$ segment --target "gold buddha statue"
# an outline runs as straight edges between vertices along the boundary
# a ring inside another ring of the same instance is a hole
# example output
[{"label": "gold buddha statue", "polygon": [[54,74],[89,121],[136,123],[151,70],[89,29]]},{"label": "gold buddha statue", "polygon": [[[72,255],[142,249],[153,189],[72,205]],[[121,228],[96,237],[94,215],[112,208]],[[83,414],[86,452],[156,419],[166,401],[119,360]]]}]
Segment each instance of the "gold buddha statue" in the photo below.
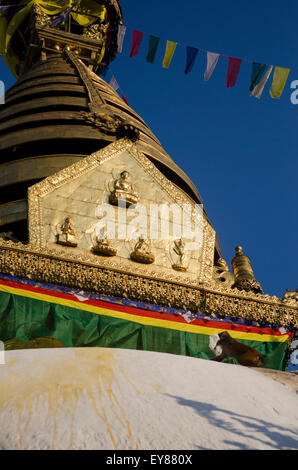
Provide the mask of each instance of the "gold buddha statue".
[{"label": "gold buddha statue", "polygon": [[137,262],[147,264],[151,264],[155,261],[155,257],[151,251],[151,245],[149,240],[147,239],[142,235],[139,238],[139,239],[135,245],[134,250],[131,254],[130,257],[132,260]]},{"label": "gold buddha statue", "polygon": [[115,256],[117,252],[117,248],[115,248],[111,245],[111,241],[108,237],[107,231],[105,227],[103,228],[102,228],[100,232],[100,236],[95,235],[95,241],[93,245],[92,250],[94,253],[99,254],[105,256]]},{"label": "gold buddha statue", "polygon": [[127,207],[131,206],[135,206],[139,201],[139,197],[129,180],[129,173],[125,170],[120,173],[120,177],[114,181],[114,188],[109,197],[110,204],[115,205],[121,205],[121,201]]},{"label": "gold buddha statue", "polygon": [[70,217],[66,217],[63,223],[61,224],[60,229],[60,233],[58,233],[57,238],[57,243],[64,246],[76,247],[78,243],[77,241],[75,232],[73,224]]}]

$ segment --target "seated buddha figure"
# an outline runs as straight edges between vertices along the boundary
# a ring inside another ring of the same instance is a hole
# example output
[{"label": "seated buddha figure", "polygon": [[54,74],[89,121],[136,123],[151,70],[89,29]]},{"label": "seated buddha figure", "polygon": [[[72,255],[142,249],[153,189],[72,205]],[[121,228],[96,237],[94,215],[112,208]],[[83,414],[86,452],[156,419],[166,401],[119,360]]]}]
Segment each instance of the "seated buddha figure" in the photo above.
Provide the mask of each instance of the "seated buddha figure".
[{"label": "seated buddha figure", "polygon": [[60,226],[60,230],[57,237],[57,243],[66,246],[76,247],[78,243],[77,241],[75,232],[73,224],[70,217],[66,217],[64,221]]},{"label": "seated buddha figure", "polygon": [[110,204],[117,205],[125,202],[125,206],[128,207],[132,205],[136,205],[139,201],[139,196],[134,190],[132,185],[129,180],[129,173],[126,171],[122,171],[119,178],[114,181],[114,188],[109,197]]},{"label": "seated buddha figure", "polygon": [[130,256],[130,258],[134,261],[141,263],[147,264],[151,264],[154,262],[155,258],[152,252],[151,253],[151,248],[150,241],[142,236],[140,236],[139,239],[135,245],[134,249]]},{"label": "seated buddha figure", "polygon": [[117,248],[115,248],[111,245],[111,241],[108,237],[108,234],[106,228],[102,228],[100,231],[100,234],[95,236],[95,240],[93,244],[92,251],[97,254],[99,254],[105,256],[115,256],[117,252]]}]

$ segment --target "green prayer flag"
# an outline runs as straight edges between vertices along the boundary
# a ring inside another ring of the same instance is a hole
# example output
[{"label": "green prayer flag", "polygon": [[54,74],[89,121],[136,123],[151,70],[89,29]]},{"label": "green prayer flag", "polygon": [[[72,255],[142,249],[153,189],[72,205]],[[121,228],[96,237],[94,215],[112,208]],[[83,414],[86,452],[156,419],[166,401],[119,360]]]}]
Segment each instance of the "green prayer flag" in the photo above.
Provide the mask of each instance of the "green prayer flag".
[{"label": "green prayer flag", "polygon": [[148,49],[148,53],[146,58],[147,62],[152,63],[154,62],[155,57],[160,39],[160,38],[150,35],[149,40]]},{"label": "green prayer flag", "polygon": [[254,62],[252,67],[251,82],[249,90],[252,92],[255,87],[261,80],[266,68],[266,64],[262,64],[260,63]]}]

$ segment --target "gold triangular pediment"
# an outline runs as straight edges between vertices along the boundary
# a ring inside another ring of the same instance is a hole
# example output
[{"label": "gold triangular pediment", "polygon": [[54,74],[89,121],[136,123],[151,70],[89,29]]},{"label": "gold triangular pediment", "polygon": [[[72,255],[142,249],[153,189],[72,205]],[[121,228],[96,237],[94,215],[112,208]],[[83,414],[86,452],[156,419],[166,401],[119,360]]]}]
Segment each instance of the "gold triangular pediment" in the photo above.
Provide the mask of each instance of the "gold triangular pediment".
[{"label": "gold triangular pediment", "polygon": [[[155,216],[163,217],[168,220],[170,229],[168,238],[156,237],[150,241],[150,248],[144,249],[144,256],[133,257],[134,247],[144,227],[138,227],[138,211],[141,206],[152,215],[151,209],[161,205],[175,207],[189,207],[192,221],[195,216],[195,203],[181,190],[166,178],[132,142],[127,139],[121,139],[79,161],[29,188],[28,197],[29,243],[40,250],[59,250],[62,257],[80,260],[85,263],[111,268],[141,275],[193,284],[207,281],[212,278],[215,238],[215,233],[209,222],[202,215],[202,235],[200,245],[179,258],[179,251],[175,250],[175,239],[182,221],[175,218],[171,211],[166,214],[155,212]],[[98,227],[102,216],[102,205],[108,206],[109,218],[116,217],[116,230],[113,239],[105,238],[102,250],[95,250],[99,245]],[[128,200],[138,205],[128,208],[119,208],[111,196],[116,187],[115,183],[123,172],[127,172],[131,181],[127,183],[128,191]],[[149,232],[153,218],[147,224],[146,238],[150,238]],[[134,220],[139,229],[131,235]],[[125,236],[118,237],[121,230],[125,232]],[[123,222],[120,216],[127,215]]]}]

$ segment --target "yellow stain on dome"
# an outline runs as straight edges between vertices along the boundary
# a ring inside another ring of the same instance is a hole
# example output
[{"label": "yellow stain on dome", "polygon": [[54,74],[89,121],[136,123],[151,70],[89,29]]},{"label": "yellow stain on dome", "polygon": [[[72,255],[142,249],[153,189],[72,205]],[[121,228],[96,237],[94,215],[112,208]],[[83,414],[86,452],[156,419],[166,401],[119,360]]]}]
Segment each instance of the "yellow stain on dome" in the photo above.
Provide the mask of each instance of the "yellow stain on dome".
[{"label": "yellow stain on dome", "polygon": [[[37,413],[40,402],[48,406],[48,414],[46,418],[46,423],[48,427],[52,419],[53,425],[53,430],[51,438],[51,448],[55,449],[57,444],[58,418],[61,411],[68,414],[71,419],[69,445],[70,450],[73,445],[74,422],[76,409],[80,399],[88,397],[96,415],[104,422],[113,447],[117,449],[117,439],[112,430],[114,426],[114,418],[126,429],[129,438],[137,450],[139,447],[133,436],[129,420],[126,416],[125,411],[116,394],[122,394],[118,379],[122,373],[119,368],[119,363],[113,351],[102,349],[95,355],[90,356],[88,349],[73,350],[68,356],[62,355],[48,356],[46,360],[41,364],[40,358],[30,360],[25,370],[18,368],[18,362],[13,358],[7,362],[8,374],[0,382],[0,413],[8,409],[16,423],[18,431],[18,448],[23,450],[23,439],[33,416]],[[107,405],[111,410],[114,417],[112,421],[108,418]]]}]

